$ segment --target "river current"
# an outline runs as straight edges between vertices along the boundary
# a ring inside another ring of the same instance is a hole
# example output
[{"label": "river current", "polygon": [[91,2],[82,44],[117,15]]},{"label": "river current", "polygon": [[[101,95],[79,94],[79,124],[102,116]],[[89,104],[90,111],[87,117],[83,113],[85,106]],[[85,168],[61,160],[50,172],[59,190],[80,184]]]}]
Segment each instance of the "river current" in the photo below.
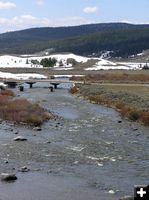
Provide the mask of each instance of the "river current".
[{"label": "river current", "polygon": [[[14,90],[19,96],[41,104],[48,110],[62,117],[62,118],[44,123],[41,131],[37,132],[30,127],[14,126],[12,124],[3,122],[0,125],[0,172],[15,172],[19,179],[12,183],[6,183],[0,182],[0,200],[68,200],[117,200],[122,196],[129,195],[133,196],[134,185],[141,185],[149,184],[149,150],[148,146],[149,138],[149,129],[136,123],[132,123],[126,120],[122,119],[118,113],[112,109],[90,103],[86,101],[71,95],[68,91],[71,85],[67,84],[61,84],[55,92],[50,92],[48,88],[48,84],[35,84],[31,90],[25,84],[25,89],[23,93],[16,89]],[[18,142],[12,141],[17,130],[21,136],[25,136],[28,140],[24,142]],[[31,171],[24,173],[20,172],[21,166],[27,166]],[[6,164],[6,160],[10,161]]]}]

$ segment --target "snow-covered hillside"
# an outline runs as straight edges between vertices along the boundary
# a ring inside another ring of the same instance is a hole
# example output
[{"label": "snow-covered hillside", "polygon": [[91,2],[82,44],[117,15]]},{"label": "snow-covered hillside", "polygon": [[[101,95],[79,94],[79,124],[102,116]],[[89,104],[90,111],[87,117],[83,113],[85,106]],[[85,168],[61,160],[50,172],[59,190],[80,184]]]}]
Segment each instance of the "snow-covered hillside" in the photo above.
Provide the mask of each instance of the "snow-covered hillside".
[{"label": "snow-covered hillside", "polygon": [[56,64],[53,68],[56,70],[68,70],[73,69],[72,63],[67,61],[71,59],[72,59],[79,63],[85,63],[89,61],[90,60],[95,60],[95,64],[94,65],[87,68],[84,70],[100,70],[119,69],[127,69],[125,70],[134,69],[140,69],[147,63],[118,63],[112,62],[108,60],[100,58],[94,57],[96,58],[90,58],[77,55],[70,53],[68,54],[58,54],[42,56],[38,56],[26,55],[18,56],[6,55],[0,56],[0,67],[3,68],[11,68],[15,67],[22,68],[42,68],[43,66],[39,64],[35,64],[32,63],[33,59],[35,62],[35,60],[39,62],[37,63],[40,63],[41,60],[45,58],[54,58],[57,60]]},{"label": "snow-covered hillside", "polygon": [[71,64],[67,64],[67,59],[73,59],[77,62],[81,62],[83,63],[88,61],[89,59],[90,58],[80,56],[73,54],[54,54],[56,55],[40,56],[34,56],[28,55],[18,56],[6,55],[0,56],[0,67],[4,68],[7,67],[23,67],[27,68],[36,67],[43,67],[43,66],[38,64],[34,64],[30,61],[35,60],[36,60],[40,62],[42,59],[47,58],[56,58],[57,62],[55,67],[59,67],[59,63],[61,62],[62,66],[65,67],[69,67],[73,66]]},{"label": "snow-covered hillside", "polygon": [[0,56],[0,67],[3,68],[7,68],[5,67],[10,68],[8,67],[12,68],[14,67],[21,68],[25,68],[38,67],[43,67],[39,65],[37,65],[39,66],[35,65],[32,64],[30,59],[26,57],[13,56],[9,55],[2,55],[4,56]]}]

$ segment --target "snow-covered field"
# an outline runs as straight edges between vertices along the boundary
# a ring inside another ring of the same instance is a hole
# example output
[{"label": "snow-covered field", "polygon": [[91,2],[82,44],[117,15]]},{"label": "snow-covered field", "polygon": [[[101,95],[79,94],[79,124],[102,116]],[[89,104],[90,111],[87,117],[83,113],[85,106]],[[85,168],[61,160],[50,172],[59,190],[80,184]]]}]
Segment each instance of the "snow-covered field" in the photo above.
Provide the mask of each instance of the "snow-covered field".
[{"label": "snow-covered field", "polygon": [[[42,59],[47,58],[56,58],[57,62],[55,66],[53,67],[59,69],[64,69],[62,68],[70,69],[68,68],[72,69],[72,64],[68,63],[70,64],[67,63],[67,59],[71,59],[69,58],[76,60],[77,62],[81,62],[83,63],[87,62],[90,58],[80,56],[73,54],[53,54],[55,55],[41,56],[33,56],[27,55],[29,56],[22,55],[24,56],[18,56],[6,55],[0,56],[0,67],[3,68],[10,67],[27,68],[42,68],[43,66],[39,64],[34,64],[30,61],[35,60],[36,60],[40,62]],[[60,61],[62,65],[61,67],[60,65]]]},{"label": "snow-covered field", "polygon": [[22,68],[42,68],[43,66],[39,64],[34,64],[33,65],[32,60],[36,60],[40,63],[41,60],[45,58],[56,58],[57,62],[53,69],[58,70],[68,70],[73,69],[73,67],[71,63],[68,63],[68,59],[74,59],[76,62],[81,63],[85,63],[91,59],[96,61],[96,64],[85,69],[86,70],[100,70],[119,69],[130,70],[141,69],[147,63],[126,63],[128,62],[122,63],[118,63],[112,62],[108,60],[100,58],[94,57],[96,58],[90,58],[77,55],[70,53],[68,54],[58,54],[42,56],[36,56],[26,55],[18,56],[6,55],[0,56],[0,67],[3,68],[11,68],[15,67]]},{"label": "snow-covered field", "polygon": [[125,65],[119,65],[116,63],[103,59],[99,59],[99,61],[94,65],[90,67],[85,69],[86,70],[105,70],[118,69],[127,70],[131,69],[129,66]]},{"label": "snow-covered field", "polygon": [[4,56],[0,56],[0,67],[3,68],[14,68],[12,67],[20,68],[24,68],[39,67],[43,67],[40,65],[35,65],[31,63],[31,60],[26,57],[27,58],[23,57],[20,57],[8,55],[2,55]]}]

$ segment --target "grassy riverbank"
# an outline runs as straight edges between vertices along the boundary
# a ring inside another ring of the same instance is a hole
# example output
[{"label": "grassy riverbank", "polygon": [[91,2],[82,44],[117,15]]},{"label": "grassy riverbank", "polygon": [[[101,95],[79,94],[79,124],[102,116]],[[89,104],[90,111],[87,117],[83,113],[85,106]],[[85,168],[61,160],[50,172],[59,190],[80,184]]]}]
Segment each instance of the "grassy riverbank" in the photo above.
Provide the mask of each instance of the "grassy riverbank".
[{"label": "grassy riverbank", "polygon": [[[140,84],[140,82],[147,83],[148,83],[148,81],[149,77],[144,75],[129,75],[125,74],[127,75],[112,75],[104,76],[104,82],[101,83],[101,75],[99,80],[97,77],[100,77],[96,75],[94,76],[90,76],[86,77],[86,82],[88,79],[88,84],[80,85],[71,89],[71,93],[76,93],[81,96],[93,103],[104,105],[114,108],[120,112],[122,116],[129,119],[129,120],[136,121],[143,123],[145,125],[149,126],[149,86],[146,84]],[[129,79],[129,83],[125,83],[128,81]]]},{"label": "grassy riverbank", "polygon": [[14,99],[15,95],[11,90],[1,90],[0,93],[0,118],[3,120],[11,121],[17,123],[22,123],[30,125],[38,126],[49,119],[51,119],[55,117],[43,108],[37,104],[29,102],[28,100],[24,99]]}]

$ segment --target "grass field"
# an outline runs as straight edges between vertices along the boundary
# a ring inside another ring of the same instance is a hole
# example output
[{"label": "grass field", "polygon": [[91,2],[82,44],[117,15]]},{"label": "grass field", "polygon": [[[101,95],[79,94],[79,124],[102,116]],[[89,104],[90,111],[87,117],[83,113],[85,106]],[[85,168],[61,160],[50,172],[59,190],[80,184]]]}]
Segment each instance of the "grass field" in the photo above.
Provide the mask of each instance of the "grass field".
[{"label": "grass field", "polygon": [[[138,107],[142,109],[148,110],[149,108],[149,84],[148,86],[145,84],[102,84],[103,88],[106,88],[104,89],[110,92],[108,93],[112,92],[111,93],[119,95],[120,99],[125,101],[128,104],[132,106]],[[133,97],[132,99],[130,98]]]}]

